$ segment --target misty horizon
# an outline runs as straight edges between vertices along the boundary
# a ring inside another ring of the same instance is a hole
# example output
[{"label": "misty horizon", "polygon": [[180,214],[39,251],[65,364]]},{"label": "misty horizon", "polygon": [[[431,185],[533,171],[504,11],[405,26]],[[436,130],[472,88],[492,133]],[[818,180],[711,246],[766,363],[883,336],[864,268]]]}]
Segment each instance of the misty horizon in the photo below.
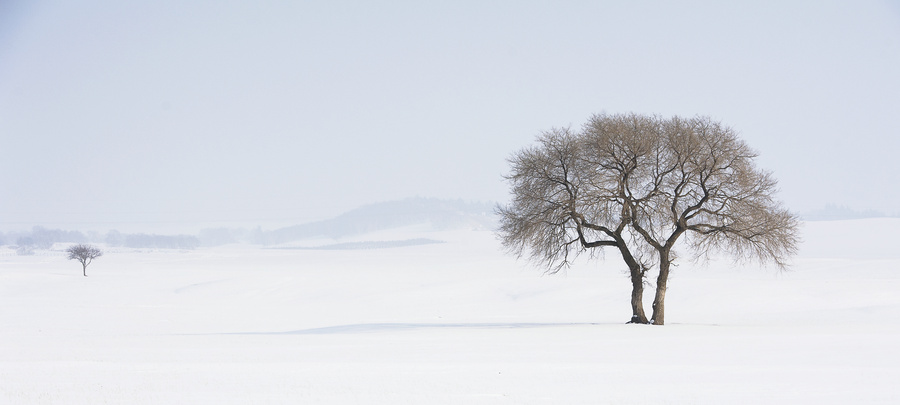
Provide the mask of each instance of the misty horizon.
[{"label": "misty horizon", "polygon": [[[370,232],[416,225],[428,225],[432,230],[462,228],[488,230],[493,231],[497,220],[495,209],[498,203],[490,202],[415,197],[392,201],[386,201],[363,205],[332,217],[303,222],[272,222],[267,226],[261,221],[240,222],[236,221],[203,223],[194,222],[160,223],[144,223],[84,224],[75,227],[70,224],[24,224],[18,227],[0,228],[0,245],[21,245],[22,240],[30,240],[24,245],[34,247],[39,244],[33,239],[42,239],[51,244],[41,247],[48,250],[54,243],[101,243],[113,246],[191,249],[237,243],[277,245],[294,241],[324,237],[336,241],[342,240],[346,237]],[[851,220],[900,217],[897,213],[885,213],[873,210],[859,211],[828,203],[824,208],[799,214],[800,219],[807,222]],[[410,241],[369,241],[361,244],[375,246],[399,246]],[[334,249],[341,248],[344,244],[336,243]]]}]

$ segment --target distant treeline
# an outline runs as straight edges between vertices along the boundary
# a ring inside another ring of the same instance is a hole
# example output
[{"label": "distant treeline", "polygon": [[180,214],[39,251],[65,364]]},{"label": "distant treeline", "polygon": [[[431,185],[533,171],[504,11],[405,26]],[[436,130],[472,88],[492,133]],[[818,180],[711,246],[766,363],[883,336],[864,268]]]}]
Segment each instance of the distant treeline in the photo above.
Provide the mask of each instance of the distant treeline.
[{"label": "distant treeline", "polygon": [[77,231],[70,231],[54,229],[47,229],[36,225],[31,232],[2,234],[0,232],[0,244],[5,244],[42,249],[50,249],[54,243],[84,243],[89,241],[86,235]]},{"label": "distant treeline", "polygon": [[140,234],[129,234],[124,236],[124,240],[122,246],[132,248],[149,248],[172,249],[194,249],[200,246],[200,241],[196,236],[188,235],[162,235]]},{"label": "distant treeline", "polygon": [[193,249],[200,246],[200,241],[198,237],[190,235],[170,235],[126,234],[113,230],[103,234],[92,232],[85,234],[79,231],[72,231],[44,228],[36,225],[30,232],[15,232],[4,234],[0,232],[0,245],[17,245],[24,253],[31,249],[49,249],[56,243],[103,243],[113,247],[146,248],[179,249]]}]

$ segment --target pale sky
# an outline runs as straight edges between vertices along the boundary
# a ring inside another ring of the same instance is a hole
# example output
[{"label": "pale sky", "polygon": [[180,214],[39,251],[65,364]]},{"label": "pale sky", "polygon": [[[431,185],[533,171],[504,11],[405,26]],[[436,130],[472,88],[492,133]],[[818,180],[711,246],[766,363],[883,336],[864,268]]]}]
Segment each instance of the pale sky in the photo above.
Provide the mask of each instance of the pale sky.
[{"label": "pale sky", "polygon": [[368,203],[418,196],[504,202],[508,199],[506,158],[551,127],[579,127],[591,114],[631,112],[681,116],[708,115],[733,127],[762,155],[757,163],[780,179],[781,199],[796,212],[816,210],[828,203],[900,214],[900,3],[884,1],[663,2],[541,1],[238,2],[234,1],[0,1],[0,231],[41,226],[105,231],[129,224],[171,229],[193,226],[280,226],[327,218]]}]

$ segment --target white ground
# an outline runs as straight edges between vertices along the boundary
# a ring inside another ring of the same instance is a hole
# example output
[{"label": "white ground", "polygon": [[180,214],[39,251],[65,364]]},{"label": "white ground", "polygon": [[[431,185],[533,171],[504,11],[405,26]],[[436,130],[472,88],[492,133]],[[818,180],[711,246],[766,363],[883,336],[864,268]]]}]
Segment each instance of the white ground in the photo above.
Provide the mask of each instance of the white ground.
[{"label": "white ground", "polygon": [[703,266],[682,262],[671,278],[667,302],[667,326],[628,325],[630,286],[617,257],[609,253],[606,262],[582,262],[563,275],[551,276],[503,254],[489,231],[423,233],[412,229],[358,238],[365,241],[425,237],[448,241],[443,244],[388,249],[345,251],[268,250],[246,245],[189,251],[110,251],[88,268],[88,278],[82,277],[80,266],[57,252],[38,252],[38,256],[18,256],[5,247],[0,250],[0,404],[304,403],[461,404],[797,404],[900,403],[900,219],[806,223],[804,248],[789,273],[722,261]]}]

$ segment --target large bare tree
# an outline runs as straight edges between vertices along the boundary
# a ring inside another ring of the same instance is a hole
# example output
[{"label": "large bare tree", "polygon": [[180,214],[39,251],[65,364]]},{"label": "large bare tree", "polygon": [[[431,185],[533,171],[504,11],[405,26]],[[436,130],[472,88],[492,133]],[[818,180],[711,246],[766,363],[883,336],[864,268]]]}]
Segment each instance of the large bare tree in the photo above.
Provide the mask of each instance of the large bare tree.
[{"label": "large bare tree", "polygon": [[[510,204],[497,210],[501,218],[499,234],[505,247],[520,257],[527,255],[531,260],[545,264],[550,272],[554,273],[569,265],[573,258],[586,251],[594,252],[595,248],[609,247],[617,249],[628,268],[632,284],[632,323],[649,323],[643,308],[644,276],[649,267],[631,247],[640,241],[629,228],[631,218],[622,198],[622,181],[634,167],[623,161],[620,176],[600,169],[586,153],[590,151],[580,134],[574,134],[567,129],[555,129],[541,134],[536,145],[517,152],[510,159],[511,173],[505,178],[510,182],[513,198]],[[626,148],[639,145],[620,145]]]},{"label": "large bare tree", "polygon": [[705,118],[684,119],[630,114],[593,116],[578,134],[563,130],[549,131],[538,138],[538,145],[518,152],[510,160],[512,171],[507,177],[512,186],[513,202],[499,210],[501,217],[500,236],[505,246],[514,253],[544,263],[552,273],[567,266],[572,258],[583,252],[606,246],[617,247],[628,267],[632,283],[632,322],[648,323],[643,311],[642,300],[644,277],[650,267],[659,267],[651,323],[664,325],[664,299],[676,243],[684,234],[693,253],[699,258],[721,251],[737,259],[758,259],[784,266],[785,260],[796,252],[798,219],[775,200],[776,183],[771,174],[756,169],[753,162],[756,154],[729,128]]}]

